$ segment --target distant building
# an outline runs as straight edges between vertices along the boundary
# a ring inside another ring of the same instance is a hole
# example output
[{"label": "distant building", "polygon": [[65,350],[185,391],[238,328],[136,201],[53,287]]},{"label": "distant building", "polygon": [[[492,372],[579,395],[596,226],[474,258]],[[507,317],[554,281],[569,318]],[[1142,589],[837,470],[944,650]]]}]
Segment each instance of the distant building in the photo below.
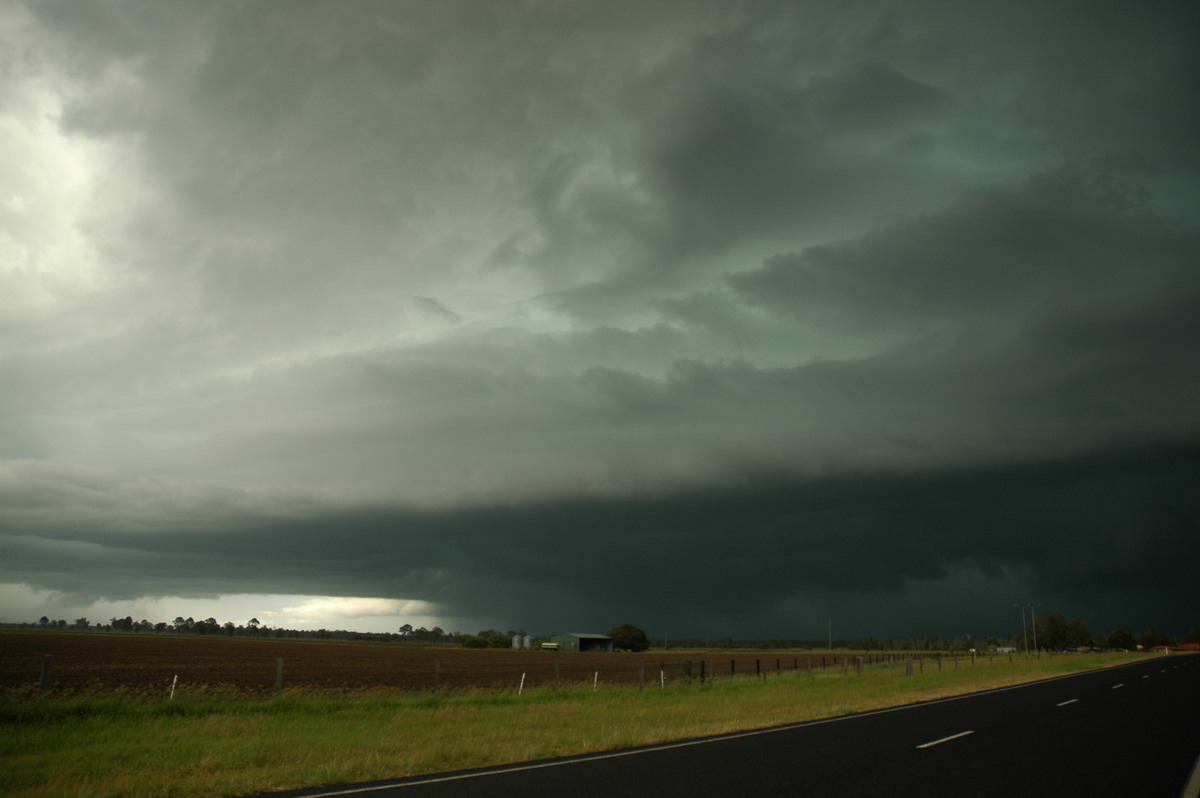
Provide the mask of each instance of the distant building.
[{"label": "distant building", "polygon": [[612,638],[606,635],[578,633],[554,635],[550,639],[551,643],[557,644],[558,650],[585,652],[609,652],[613,650]]},{"label": "distant building", "polygon": [[1018,652],[1016,646],[999,646],[994,650],[998,654],[1009,654]]}]

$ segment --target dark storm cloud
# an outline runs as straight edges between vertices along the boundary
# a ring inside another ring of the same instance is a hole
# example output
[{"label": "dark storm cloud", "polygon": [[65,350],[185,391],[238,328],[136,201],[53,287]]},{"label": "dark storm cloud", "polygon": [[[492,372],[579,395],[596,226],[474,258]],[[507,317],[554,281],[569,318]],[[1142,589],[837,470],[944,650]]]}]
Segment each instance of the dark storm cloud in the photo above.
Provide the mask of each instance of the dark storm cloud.
[{"label": "dark storm cloud", "polygon": [[1192,4],[1011,3],[985,7],[935,1],[899,4],[566,3],[40,3],[0,8],[0,129],[14,154],[0,170],[0,581],[89,598],[266,592],[431,600],[449,617],[477,617],[490,608],[533,630],[634,620],[698,634],[782,634],[796,618],[839,617],[859,634],[953,630],[1035,594],[1101,624],[1187,624],[1184,569],[1196,565],[1194,483],[1200,400],[1193,354],[1200,339],[1197,11]]},{"label": "dark storm cloud", "polygon": [[[571,501],[427,512],[386,509],[350,511],[288,521],[245,520],[221,531],[177,531],[171,536],[102,532],[63,539],[9,538],[13,570],[37,585],[120,597],[193,580],[198,571],[212,591],[253,580],[265,591],[284,591],[300,582],[335,595],[349,584],[370,595],[419,594],[453,616],[487,605],[509,619],[533,618],[554,628],[610,624],[623,617],[682,634],[721,636],[725,623],[757,635],[807,624],[811,635],[821,613],[862,595],[880,611],[965,573],[964,601],[978,614],[976,630],[1006,622],[1010,604],[976,606],[970,595],[995,578],[1031,590],[1073,615],[1095,607],[1099,622],[1129,624],[1146,613],[1174,626],[1189,622],[1190,571],[1199,552],[1200,508],[1193,489],[1200,472],[1197,448],[1168,446],[1102,454],[1027,466],[794,481],[766,480],[739,488],[630,499]],[[103,577],[47,579],[38,573],[56,566],[69,573],[74,558],[98,565]],[[913,634],[954,614],[931,608],[899,633]],[[795,601],[811,601],[810,617],[787,619],[787,606]],[[850,621],[854,634],[870,634],[863,621]]]}]

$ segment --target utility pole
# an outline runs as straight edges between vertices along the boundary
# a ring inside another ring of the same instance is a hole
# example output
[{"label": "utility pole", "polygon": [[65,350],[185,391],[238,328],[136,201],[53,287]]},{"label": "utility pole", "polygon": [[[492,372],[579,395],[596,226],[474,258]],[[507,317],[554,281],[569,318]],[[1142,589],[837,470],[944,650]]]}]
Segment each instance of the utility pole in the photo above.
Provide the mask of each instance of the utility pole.
[{"label": "utility pole", "polygon": [[1020,603],[1013,605],[1021,608],[1022,616],[1022,627],[1025,650],[1028,656],[1028,634],[1025,619],[1025,607],[1030,608],[1030,623],[1033,627],[1034,643],[1035,651],[1038,648],[1035,612],[1034,608],[1041,605],[1038,603]]},{"label": "utility pole", "polygon": [[1041,604],[1030,604],[1030,613],[1031,625],[1033,626],[1034,646],[1039,660],[1040,658],[1040,650],[1037,641],[1037,632],[1035,615],[1035,611],[1033,608]]},{"label": "utility pole", "polygon": [[1023,646],[1026,656],[1028,656],[1028,635],[1025,620],[1025,604],[1018,603],[1013,605],[1020,608],[1022,617]]}]

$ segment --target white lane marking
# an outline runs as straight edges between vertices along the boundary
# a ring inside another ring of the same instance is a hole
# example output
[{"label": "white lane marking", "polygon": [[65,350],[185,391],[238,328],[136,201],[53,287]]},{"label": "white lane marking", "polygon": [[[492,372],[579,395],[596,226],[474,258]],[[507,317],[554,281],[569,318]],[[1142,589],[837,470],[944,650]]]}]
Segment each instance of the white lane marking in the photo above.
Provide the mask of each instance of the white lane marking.
[{"label": "white lane marking", "polygon": [[1120,684],[1113,685],[1111,689],[1113,689],[1113,690],[1122,688],[1125,685],[1122,683],[1118,683]]},{"label": "white lane marking", "polygon": [[1066,700],[1055,705],[1061,707],[1077,702],[1079,699],[1074,698],[1072,699]]},{"label": "white lane marking", "polygon": [[972,729],[942,738],[921,744],[915,747],[919,749],[924,749],[963,737],[974,733]]},{"label": "white lane marking", "polygon": [[1146,679],[1150,678],[1148,674],[1146,675],[1141,676],[1141,679]]}]

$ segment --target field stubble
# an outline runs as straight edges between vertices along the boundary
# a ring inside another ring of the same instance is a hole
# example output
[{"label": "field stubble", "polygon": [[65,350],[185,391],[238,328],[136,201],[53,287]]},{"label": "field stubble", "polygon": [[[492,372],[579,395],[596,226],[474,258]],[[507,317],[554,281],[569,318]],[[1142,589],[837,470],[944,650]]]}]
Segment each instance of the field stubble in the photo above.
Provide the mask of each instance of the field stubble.
[{"label": "field stubble", "polygon": [[283,659],[282,685],[285,691],[317,692],[498,690],[573,685],[634,686],[693,681],[712,676],[771,674],[792,670],[834,670],[842,667],[844,655],[787,652],[691,651],[586,653],[527,650],[473,650],[447,646],[420,646],[407,644],[203,636],[82,632],[78,633],[13,631],[0,634],[0,692],[12,695],[39,691],[45,656],[52,656],[47,690],[56,695],[157,694],[169,692],[177,679],[178,694],[262,696],[275,692],[278,660]]}]

